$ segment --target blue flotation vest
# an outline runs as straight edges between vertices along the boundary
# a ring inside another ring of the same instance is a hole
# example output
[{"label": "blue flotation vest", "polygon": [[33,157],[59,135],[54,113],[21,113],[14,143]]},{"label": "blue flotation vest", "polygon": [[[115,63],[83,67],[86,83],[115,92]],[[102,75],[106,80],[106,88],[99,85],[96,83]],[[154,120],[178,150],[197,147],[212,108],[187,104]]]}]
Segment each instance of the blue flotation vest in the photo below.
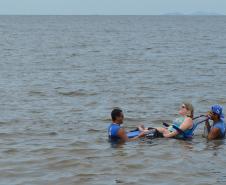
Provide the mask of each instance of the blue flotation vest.
[{"label": "blue flotation vest", "polygon": [[[186,117],[180,117],[178,118],[174,121],[172,126],[168,127],[168,129],[171,133],[172,132],[176,130],[178,131],[180,128],[181,124],[184,122],[185,118]],[[184,131],[183,130],[183,134],[181,133],[180,133],[174,137],[180,139],[192,138],[194,129],[194,123],[192,127],[193,128],[188,129]],[[177,129],[178,127],[178,130]]]},{"label": "blue flotation vest", "polygon": [[223,120],[221,120],[217,122],[213,124],[214,125],[210,128],[213,129],[211,128],[216,128],[220,129],[221,137],[220,135],[221,138],[225,137],[226,131],[226,126]]},{"label": "blue flotation vest", "polygon": [[120,128],[121,128],[119,124],[113,123],[111,123],[108,128],[108,137],[110,141],[119,141],[120,139],[121,138],[117,136],[117,134]]}]

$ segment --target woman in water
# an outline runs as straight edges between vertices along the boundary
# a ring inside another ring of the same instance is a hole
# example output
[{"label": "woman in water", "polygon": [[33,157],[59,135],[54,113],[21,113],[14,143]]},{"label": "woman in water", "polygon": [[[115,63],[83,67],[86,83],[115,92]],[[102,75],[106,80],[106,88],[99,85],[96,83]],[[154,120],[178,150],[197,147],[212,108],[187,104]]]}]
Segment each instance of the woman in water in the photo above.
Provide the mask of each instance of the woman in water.
[{"label": "woman in water", "polygon": [[[156,135],[158,136],[162,136],[168,138],[184,138],[184,134],[188,135],[192,135],[193,123],[192,118],[193,120],[194,113],[194,109],[191,103],[183,103],[180,107],[179,112],[178,112],[180,116],[173,121],[173,125],[175,126],[164,127],[160,127],[156,128],[155,129],[157,133]],[[140,131],[148,132],[148,129],[147,129],[142,126],[140,126],[138,127]],[[175,127],[179,128],[180,129],[175,129],[174,127]],[[183,133],[183,134],[181,133],[182,131]],[[150,128],[149,129],[150,131]],[[179,130],[181,131],[178,131]]]}]

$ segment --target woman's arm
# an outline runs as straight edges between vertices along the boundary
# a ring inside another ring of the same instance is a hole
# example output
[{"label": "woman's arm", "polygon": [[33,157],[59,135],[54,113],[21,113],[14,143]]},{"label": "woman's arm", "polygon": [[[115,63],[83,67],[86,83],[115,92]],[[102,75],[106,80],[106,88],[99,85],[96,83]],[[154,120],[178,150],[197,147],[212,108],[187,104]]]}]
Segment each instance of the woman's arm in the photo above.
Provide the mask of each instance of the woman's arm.
[{"label": "woman's arm", "polygon": [[[192,118],[188,117],[187,118],[186,117],[184,121],[181,125],[180,128],[183,132],[184,131],[188,129],[192,128],[193,124]],[[180,133],[177,131],[172,131],[174,132],[166,133],[168,132],[164,133],[163,132],[163,136],[169,138],[174,137]]]},{"label": "woman's arm", "polygon": [[188,117],[186,118],[185,118],[184,122],[181,124],[180,129],[184,131],[192,128],[193,124],[193,122],[192,118]]}]

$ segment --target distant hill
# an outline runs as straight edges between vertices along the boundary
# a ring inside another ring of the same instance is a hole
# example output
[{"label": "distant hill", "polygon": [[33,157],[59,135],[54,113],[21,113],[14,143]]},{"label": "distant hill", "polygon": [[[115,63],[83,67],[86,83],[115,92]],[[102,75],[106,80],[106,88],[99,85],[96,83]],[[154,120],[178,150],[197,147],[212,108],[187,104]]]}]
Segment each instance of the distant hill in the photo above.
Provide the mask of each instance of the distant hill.
[{"label": "distant hill", "polygon": [[186,14],[179,12],[171,12],[163,14],[161,15],[204,15],[202,16],[207,15],[224,15],[226,14],[221,14],[213,12],[206,12],[198,11],[200,12],[195,12],[190,14]]},{"label": "distant hill", "polygon": [[172,12],[163,14],[164,15],[185,15],[185,14],[178,12]]},{"label": "distant hill", "polygon": [[222,14],[221,14],[213,12],[206,12],[198,11],[200,12],[195,12],[190,15],[224,15]]}]

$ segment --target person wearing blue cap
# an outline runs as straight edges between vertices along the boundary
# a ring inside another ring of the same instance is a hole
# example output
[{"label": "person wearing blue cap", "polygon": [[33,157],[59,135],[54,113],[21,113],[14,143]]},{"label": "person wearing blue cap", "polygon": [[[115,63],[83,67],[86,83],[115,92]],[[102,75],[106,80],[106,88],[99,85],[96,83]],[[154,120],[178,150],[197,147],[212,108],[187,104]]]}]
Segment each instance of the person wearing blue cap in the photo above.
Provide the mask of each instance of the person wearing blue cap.
[{"label": "person wearing blue cap", "polygon": [[211,107],[211,111],[208,112],[207,115],[209,118],[209,119],[213,121],[212,127],[207,119],[205,126],[206,124],[207,131],[208,133],[207,138],[211,140],[213,139],[217,139],[224,138],[225,136],[226,130],[226,126],[224,120],[223,107],[219,105],[214,105]]}]

